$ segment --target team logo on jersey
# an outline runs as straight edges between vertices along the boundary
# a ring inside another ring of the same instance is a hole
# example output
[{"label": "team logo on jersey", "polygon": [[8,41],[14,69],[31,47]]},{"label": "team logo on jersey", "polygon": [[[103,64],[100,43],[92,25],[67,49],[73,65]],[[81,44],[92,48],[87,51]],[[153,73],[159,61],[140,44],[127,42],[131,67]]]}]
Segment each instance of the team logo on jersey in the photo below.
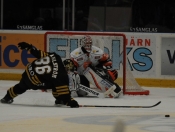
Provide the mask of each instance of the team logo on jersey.
[{"label": "team logo on jersey", "polygon": [[99,50],[94,50],[91,52],[95,53],[99,52]]},{"label": "team logo on jersey", "polygon": [[81,54],[81,52],[75,52],[75,55],[77,55]]},{"label": "team logo on jersey", "polygon": [[96,53],[96,50],[91,51],[94,53]]}]

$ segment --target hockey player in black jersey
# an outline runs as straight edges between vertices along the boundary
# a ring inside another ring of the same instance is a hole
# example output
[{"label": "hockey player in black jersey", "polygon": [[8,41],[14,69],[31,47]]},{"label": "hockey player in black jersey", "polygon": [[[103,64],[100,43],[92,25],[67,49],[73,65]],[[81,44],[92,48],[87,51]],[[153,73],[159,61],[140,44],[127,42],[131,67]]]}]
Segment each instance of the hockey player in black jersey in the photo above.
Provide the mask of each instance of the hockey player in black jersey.
[{"label": "hockey player in black jersey", "polygon": [[79,105],[77,101],[72,98],[71,99],[69,88],[69,81],[68,76],[62,61],[61,57],[55,53],[51,53],[42,51],[37,49],[31,44],[25,43],[27,42],[20,42],[19,44],[18,42],[18,47],[22,50],[26,50],[30,51],[31,54],[37,58],[37,59],[27,65],[21,79],[19,83],[12,87],[7,90],[7,93],[4,98],[1,99],[1,103],[5,103],[10,104],[12,103],[14,98],[21,94],[25,93],[27,89],[28,90],[31,89],[35,90],[42,89],[52,89],[52,93],[56,100],[55,99],[55,104],[63,104],[69,106],[73,108],[75,107],[79,107]]}]

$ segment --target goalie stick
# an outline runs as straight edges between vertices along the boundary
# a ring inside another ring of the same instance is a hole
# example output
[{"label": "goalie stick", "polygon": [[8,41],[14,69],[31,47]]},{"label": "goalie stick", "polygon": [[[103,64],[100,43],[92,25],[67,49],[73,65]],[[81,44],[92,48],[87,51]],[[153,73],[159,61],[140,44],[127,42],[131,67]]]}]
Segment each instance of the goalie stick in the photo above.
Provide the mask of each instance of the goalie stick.
[{"label": "goalie stick", "polygon": [[153,105],[149,106],[111,106],[97,105],[79,105],[79,107],[106,107],[119,108],[151,108],[156,106],[160,104],[161,102],[160,100],[159,102]]}]

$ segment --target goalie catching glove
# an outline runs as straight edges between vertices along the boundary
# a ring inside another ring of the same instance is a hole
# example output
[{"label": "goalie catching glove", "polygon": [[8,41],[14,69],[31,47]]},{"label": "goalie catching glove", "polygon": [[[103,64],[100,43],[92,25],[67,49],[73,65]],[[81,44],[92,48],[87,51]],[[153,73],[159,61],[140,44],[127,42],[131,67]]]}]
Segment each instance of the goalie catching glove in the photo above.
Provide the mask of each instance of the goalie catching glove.
[{"label": "goalie catching glove", "polygon": [[19,43],[18,44],[18,48],[22,49],[21,50],[25,49],[28,50],[32,49],[33,45],[32,47],[32,44],[29,44],[25,42],[21,42]]},{"label": "goalie catching glove", "polygon": [[118,72],[114,69],[112,70],[107,70],[107,72],[110,78],[114,81],[118,78]]},{"label": "goalie catching glove", "polygon": [[104,72],[106,71],[103,69],[96,68],[92,66],[91,66],[89,67],[85,70],[83,74],[84,74],[84,75],[91,84],[95,86],[101,91],[105,94],[106,97],[114,98],[118,98],[120,96],[121,90],[120,86],[116,83],[113,81],[116,77],[114,76],[115,75],[118,73],[114,70],[114,71],[110,73],[113,74],[113,79],[112,77],[109,78],[108,74]]}]

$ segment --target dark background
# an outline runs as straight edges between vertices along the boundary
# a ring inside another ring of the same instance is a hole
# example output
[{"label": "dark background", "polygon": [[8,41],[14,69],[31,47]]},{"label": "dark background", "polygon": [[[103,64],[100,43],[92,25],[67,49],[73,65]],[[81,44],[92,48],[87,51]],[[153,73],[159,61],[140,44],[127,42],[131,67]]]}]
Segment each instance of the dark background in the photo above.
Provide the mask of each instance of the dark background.
[{"label": "dark background", "polygon": [[128,32],[152,32],[171,33],[175,32],[175,0],[75,0],[75,14],[74,29],[72,26],[72,0],[65,0],[66,8],[65,24],[65,28],[63,29],[62,11],[63,9],[63,0],[3,0],[3,11],[0,13],[3,14],[3,19],[1,19],[1,29],[5,29],[22,30],[17,27],[22,26],[42,26],[42,30],[64,30],[87,31],[105,31]]}]

